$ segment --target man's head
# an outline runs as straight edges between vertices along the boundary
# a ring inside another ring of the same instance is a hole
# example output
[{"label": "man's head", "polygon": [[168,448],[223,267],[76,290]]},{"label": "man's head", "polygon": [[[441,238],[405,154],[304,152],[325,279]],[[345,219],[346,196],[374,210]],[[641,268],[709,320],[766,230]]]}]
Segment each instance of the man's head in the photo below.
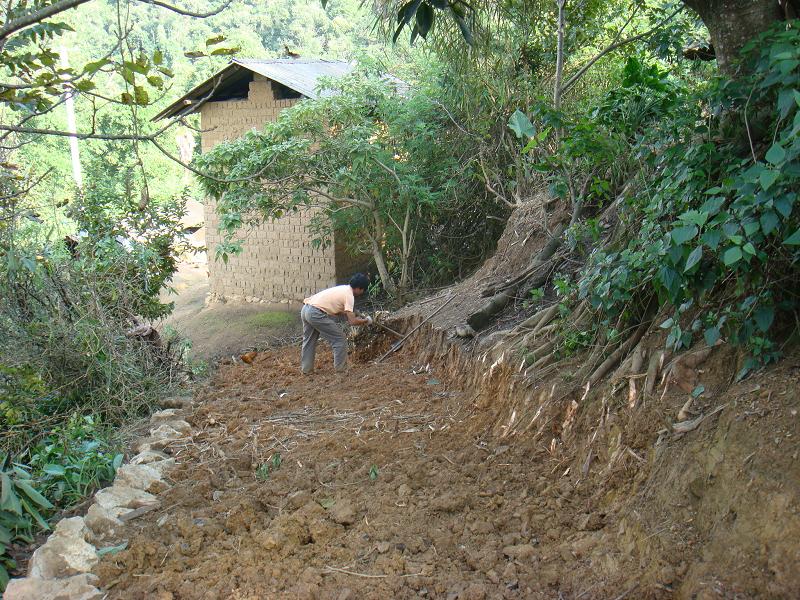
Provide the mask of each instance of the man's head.
[{"label": "man's head", "polygon": [[361,273],[356,273],[358,274],[353,275],[349,283],[353,291],[354,296],[360,296],[367,290],[369,283],[367,276]]}]

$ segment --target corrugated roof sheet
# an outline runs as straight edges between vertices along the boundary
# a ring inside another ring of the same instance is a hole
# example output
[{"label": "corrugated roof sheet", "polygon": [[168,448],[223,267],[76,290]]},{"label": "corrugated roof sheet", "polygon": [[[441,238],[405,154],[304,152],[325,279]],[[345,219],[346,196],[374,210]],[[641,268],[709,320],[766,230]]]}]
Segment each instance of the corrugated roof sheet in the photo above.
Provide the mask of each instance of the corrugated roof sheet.
[{"label": "corrugated roof sheet", "polygon": [[[340,77],[348,74],[354,70],[356,64],[343,61],[322,59],[283,58],[285,59],[233,59],[230,64],[168,106],[151,120],[156,121],[166,118],[191,114],[198,109],[198,105],[208,101],[213,101],[219,92],[242,78],[246,70],[256,73],[275,81],[311,99],[332,94],[331,90],[326,90],[320,93],[317,89],[321,77]],[[403,95],[408,92],[408,84],[397,78],[387,74],[384,79],[394,85],[397,92]]]},{"label": "corrugated roof sheet", "polygon": [[185,94],[154,117],[153,121],[175,116],[191,114],[197,109],[196,105],[202,101],[213,101],[216,89],[224,89],[226,83],[234,79],[245,69],[262,75],[296,91],[309,98],[318,98],[317,89],[319,77],[334,77],[346,75],[354,69],[354,64],[343,61],[320,59],[301,59],[285,58],[281,59],[233,59],[229,65]]},{"label": "corrugated roof sheet", "polygon": [[232,62],[243,66],[270,79],[274,80],[308,97],[313,99],[318,97],[318,82],[320,77],[339,77],[350,73],[354,68],[354,64],[341,61],[318,59],[290,59],[270,59],[266,60],[250,59],[234,59]]}]

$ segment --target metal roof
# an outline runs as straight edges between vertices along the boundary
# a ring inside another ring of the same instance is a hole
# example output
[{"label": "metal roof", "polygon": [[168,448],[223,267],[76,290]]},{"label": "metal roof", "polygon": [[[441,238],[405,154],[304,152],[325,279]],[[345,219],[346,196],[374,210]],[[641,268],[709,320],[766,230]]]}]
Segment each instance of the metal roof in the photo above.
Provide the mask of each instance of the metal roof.
[{"label": "metal roof", "polygon": [[[254,72],[277,82],[309,98],[317,98],[320,94],[317,89],[319,77],[338,77],[348,74],[355,68],[354,64],[343,61],[320,59],[303,59],[285,58],[281,59],[233,59],[229,65],[204,82],[195,87],[154,117],[153,121],[175,116],[189,114],[197,110],[197,104],[204,101],[213,101],[215,94],[229,83],[241,78],[243,69]],[[331,91],[325,91],[321,95],[327,95]]]},{"label": "metal roof", "polygon": [[[268,78],[278,82],[300,93],[309,98],[316,99],[319,94],[317,89],[319,77],[340,77],[348,74],[354,69],[355,65],[347,62],[321,59],[315,60],[293,59],[277,59],[269,60],[241,59],[234,62]],[[322,95],[329,95],[331,91],[327,90]]]}]

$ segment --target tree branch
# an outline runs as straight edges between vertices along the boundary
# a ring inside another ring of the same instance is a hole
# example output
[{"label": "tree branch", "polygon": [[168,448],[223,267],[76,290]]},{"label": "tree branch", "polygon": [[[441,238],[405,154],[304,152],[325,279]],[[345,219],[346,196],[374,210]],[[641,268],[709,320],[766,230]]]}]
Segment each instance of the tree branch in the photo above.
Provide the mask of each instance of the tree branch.
[{"label": "tree branch", "polygon": [[225,0],[219,7],[208,12],[202,13],[191,11],[157,0],[137,0],[138,2],[157,6],[184,16],[195,18],[207,18],[218,14],[228,7],[232,2],[232,0]]},{"label": "tree branch", "polygon": [[309,187],[305,191],[323,196],[334,202],[349,204],[362,207],[371,210],[375,209],[374,204],[365,201],[352,198],[341,198],[332,195],[323,190]]},{"label": "tree branch", "polygon": [[65,11],[88,2],[91,0],[61,0],[59,1],[27,14],[9,22],[0,28],[0,45],[11,35],[23,29],[41,22],[48,18]]},{"label": "tree branch", "polygon": [[599,59],[621,47],[649,36],[669,22],[683,10],[682,5],[667,17],[649,30],[641,34],[636,35],[610,45],[594,57],[567,81],[562,88],[562,94],[567,92]]}]

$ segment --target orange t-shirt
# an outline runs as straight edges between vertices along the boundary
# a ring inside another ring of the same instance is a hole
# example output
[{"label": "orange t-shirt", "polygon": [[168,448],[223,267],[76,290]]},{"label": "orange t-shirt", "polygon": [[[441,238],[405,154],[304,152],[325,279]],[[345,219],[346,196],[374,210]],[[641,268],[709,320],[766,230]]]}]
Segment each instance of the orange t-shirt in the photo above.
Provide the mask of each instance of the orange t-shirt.
[{"label": "orange t-shirt", "polygon": [[329,315],[338,315],[347,312],[353,312],[354,306],[354,295],[350,284],[345,284],[326,289],[304,300],[304,304],[310,305],[320,309]]}]

